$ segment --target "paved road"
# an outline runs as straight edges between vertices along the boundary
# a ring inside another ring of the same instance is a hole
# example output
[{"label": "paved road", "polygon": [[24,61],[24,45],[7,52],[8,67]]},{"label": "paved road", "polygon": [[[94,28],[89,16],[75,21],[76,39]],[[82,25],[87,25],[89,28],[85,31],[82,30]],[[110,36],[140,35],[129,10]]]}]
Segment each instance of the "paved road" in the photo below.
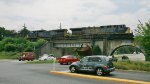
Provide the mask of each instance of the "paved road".
[{"label": "paved road", "polygon": [[[60,75],[58,75],[52,74],[48,71],[53,70],[53,64],[26,64],[23,62],[8,60],[9,61],[5,60],[6,61],[0,61],[0,84],[124,84],[122,83],[112,81],[108,81],[98,80],[82,78],[73,77]],[[127,78],[138,79],[146,81],[150,81],[148,80],[150,77],[150,73],[135,73],[129,72],[115,71],[117,72],[113,72],[109,77],[114,77]],[[56,64],[56,70],[64,71],[64,70],[68,69],[68,65],[62,65]],[[129,76],[131,77],[128,77]],[[135,76],[137,77],[134,77]],[[141,77],[143,78],[140,78]]]}]

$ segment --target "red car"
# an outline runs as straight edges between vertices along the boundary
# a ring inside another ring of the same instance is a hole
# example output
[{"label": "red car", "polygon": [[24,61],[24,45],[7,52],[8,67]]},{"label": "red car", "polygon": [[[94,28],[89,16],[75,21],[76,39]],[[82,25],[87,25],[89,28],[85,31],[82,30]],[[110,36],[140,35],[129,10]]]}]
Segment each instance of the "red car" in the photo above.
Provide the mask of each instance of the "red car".
[{"label": "red car", "polygon": [[29,60],[33,61],[35,58],[36,57],[34,52],[24,52],[23,51],[22,56],[21,55],[18,59],[19,61],[23,60],[22,61],[28,60],[29,62]]},{"label": "red car", "polygon": [[80,59],[72,55],[64,55],[66,56],[62,56],[62,57],[58,59],[58,61],[60,64],[64,64],[64,63],[69,65],[74,62],[81,60]]}]

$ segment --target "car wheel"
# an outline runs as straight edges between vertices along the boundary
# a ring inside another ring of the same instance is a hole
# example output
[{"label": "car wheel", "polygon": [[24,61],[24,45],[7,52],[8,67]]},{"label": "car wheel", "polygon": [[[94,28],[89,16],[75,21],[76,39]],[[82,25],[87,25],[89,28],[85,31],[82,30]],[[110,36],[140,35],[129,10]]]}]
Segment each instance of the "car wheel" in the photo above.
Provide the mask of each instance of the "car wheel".
[{"label": "car wheel", "polygon": [[21,59],[18,60],[21,61]]},{"label": "car wheel", "polygon": [[104,72],[103,72],[102,68],[97,68],[96,71],[96,75],[101,76],[102,76]]},{"label": "car wheel", "polygon": [[69,65],[72,63],[70,62],[66,63]]},{"label": "car wheel", "polygon": [[74,73],[77,71],[75,66],[71,66],[70,69],[71,72]]},{"label": "car wheel", "polygon": [[60,63],[60,65],[63,65],[63,63]]}]

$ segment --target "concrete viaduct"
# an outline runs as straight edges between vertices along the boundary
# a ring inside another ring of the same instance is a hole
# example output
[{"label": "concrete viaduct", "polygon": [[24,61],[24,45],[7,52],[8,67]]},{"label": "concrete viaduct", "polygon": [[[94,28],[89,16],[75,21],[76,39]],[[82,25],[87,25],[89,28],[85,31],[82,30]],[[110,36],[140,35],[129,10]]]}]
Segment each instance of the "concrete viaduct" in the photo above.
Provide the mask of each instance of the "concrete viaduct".
[{"label": "concrete viaduct", "polygon": [[49,54],[53,54],[51,53],[55,54],[55,56],[59,57],[63,55],[72,54],[73,54],[73,51],[69,50],[65,50],[68,48],[81,47],[82,44],[87,44],[91,46],[96,45],[98,45],[100,48],[103,55],[113,55],[113,54],[117,48],[121,47],[122,46],[135,46],[133,41],[134,39],[134,35],[131,33],[125,33],[123,34],[98,34],[82,36],[75,36],[64,38],[66,37],[62,38],[57,38],[53,40],[51,40],[45,44],[39,49],[37,51],[38,55],[41,55],[46,53]]}]

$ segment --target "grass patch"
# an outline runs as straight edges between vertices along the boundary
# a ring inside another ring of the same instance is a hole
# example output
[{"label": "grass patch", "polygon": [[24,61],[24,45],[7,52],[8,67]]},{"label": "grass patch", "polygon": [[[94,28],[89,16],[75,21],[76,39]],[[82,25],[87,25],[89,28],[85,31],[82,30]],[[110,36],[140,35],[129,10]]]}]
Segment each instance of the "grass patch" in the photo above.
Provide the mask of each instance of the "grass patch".
[{"label": "grass patch", "polygon": [[145,71],[150,71],[150,62],[146,62],[134,61],[117,61],[119,62],[114,62],[114,67],[115,65],[116,69],[128,70],[132,70]]},{"label": "grass patch", "polygon": [[4,51],[0,52],[0,59],[17,59],[20,55],[20,53],[16,52],[7,52]]},{"label": "grass patch", "polygon": [[[54,63],[54,61],[55,60],[50,60],[42,61],[37,60],[33,61],[28,61],[25,63],[30,64],[43,64]],[[56,64],[58,62],[56,61],[55,61]]]}]

